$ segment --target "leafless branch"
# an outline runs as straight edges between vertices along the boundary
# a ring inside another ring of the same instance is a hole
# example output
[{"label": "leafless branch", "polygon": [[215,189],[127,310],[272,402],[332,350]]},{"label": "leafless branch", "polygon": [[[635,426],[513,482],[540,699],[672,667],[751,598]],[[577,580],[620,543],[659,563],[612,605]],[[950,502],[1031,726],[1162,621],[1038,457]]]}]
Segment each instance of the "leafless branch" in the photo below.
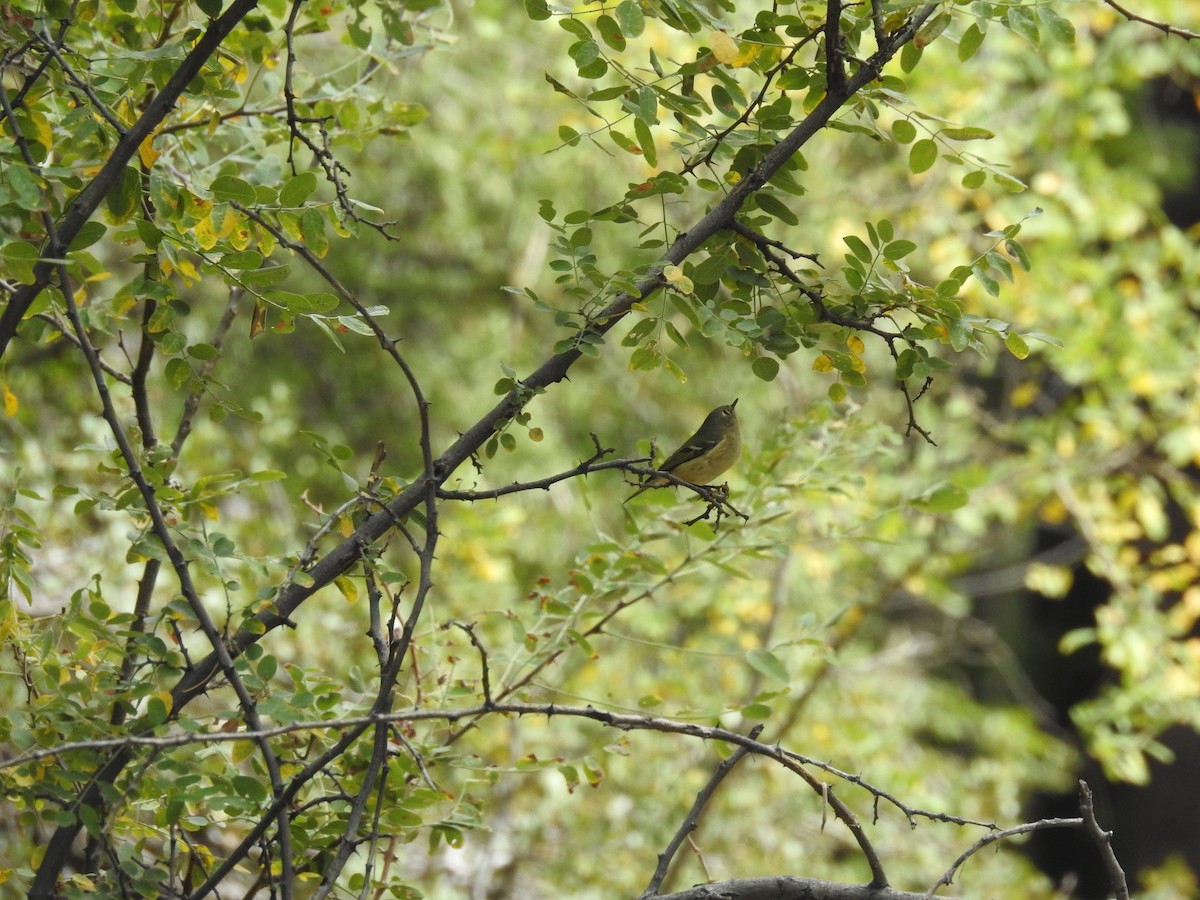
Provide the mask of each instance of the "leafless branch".
[{"label": "leafless branch", "polygon": [[1112,832],[1103,830],[1096,819],[1093,804],[1092,791],[1085,781],[1079,780],[1080,808],[1084,828],[1099,850],[1102,860],[1113,886],[1116,900],[1130,900],[1130,894],[1125,874],[1111,847]]},{"label": "leafless branch", "polygon": [[738,879],[699,885],[681,892],[658,896],[656,900],[759,900],[924,900],[926,895],[888,888],[877,888],[870,885],[854,885],[831,882],[818,879],[787,876],[769,876],[765,877]]},{"label": "leafless branch", "polygon": [[[720,784],[733,768],[751,751],[742,745],[736,748],[733,753],[719,764],[706,785],[701,789],[683,822],[663,853],[659,855],[658,864],[649,883],[642,896],[644,898],[657,895],[665,879],[674,856],[683,843],[698,826],[700,815]],[[765,726],[759,724],[748,733],[750,738],[757,739]]]},{"label": "leafless branch", "polygon": [[1114,0],[1103,0],[1106,4],[1130,21],[1138,22],[1159,30],[1170,36],[1180,37],[1189,40],[1200,39],[1200,32],[1193,31],[1174,26],[1164,22],[1145,17],[1131,11]]},{"label": "leafless branch", "polygon": [[1023,824],[1009,828],[990,831],[964,851],[938,880],[923,896],[931,899],[940,887],[951,884],[958,869],[972,856],[987,846],[1010,837],[1053,828],[1080,828],[1084,821],[1079,818],[1051,818]]}]

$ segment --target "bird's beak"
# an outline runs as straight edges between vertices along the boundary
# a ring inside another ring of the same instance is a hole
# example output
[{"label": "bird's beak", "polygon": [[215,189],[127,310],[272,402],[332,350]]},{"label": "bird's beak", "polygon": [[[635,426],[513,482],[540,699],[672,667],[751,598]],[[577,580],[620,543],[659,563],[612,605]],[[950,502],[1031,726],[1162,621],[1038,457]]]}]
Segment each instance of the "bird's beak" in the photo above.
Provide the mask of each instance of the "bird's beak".
[{"label": "bird's beak", "polygon": [[735,400],[730,404],[730,408],[733,409],[736,407],[739,398],[735,398]]}]

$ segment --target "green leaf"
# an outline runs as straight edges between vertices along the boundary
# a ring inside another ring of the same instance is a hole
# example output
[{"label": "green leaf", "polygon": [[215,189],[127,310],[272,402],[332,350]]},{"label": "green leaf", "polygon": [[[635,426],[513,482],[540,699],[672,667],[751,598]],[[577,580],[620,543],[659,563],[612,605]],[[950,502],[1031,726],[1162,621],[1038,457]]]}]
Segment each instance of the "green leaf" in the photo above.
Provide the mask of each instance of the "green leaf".
[{"label": "green leaf", "polygon": [[862,239],[854,235],[845,235],[842,239],[856,257],[866,263],[870,263],[874,255],[872,251]]},{"label": "green leaf", "polygon": [[210,185],[210,189],[215,199],[219,201],[233,201],[247,207],[255,205],[257,197],[256,191],[253,185],[241,178],[226,175],[215,178]]},{"label": "green leaf", "polygon": [[39,252],[36,247],[26,241],[15,241],[4,245],[0,250],[0,257],[4,262],[4,267],[10,276],[22,282],[29,283],[33,282],[34,276],[33,268],[39,258]]},{"label": "green leaf", "polygon": [[907,144],[912,142],[916,138],[917,132],[916,128],[910,120],[906,119],[900,119],[893,123],[891,130],[893,138],[898,144]]},{"label": "green leaf", "polygon": [[950,23],[951,17],[947,12],[941,12],[922,27],[914,38],[913,43],[918,49],[922,49],[930,44],[943,33]]},{"label": "green leaf", "polygon": [[984,170],[975,170],[963,176],[961,183],[964,188],[972,190],[979,188],[985,183],[987,174]]},{"label": "green leaf", "polygon": [[1015,240],[1010,239],[1005,242],[1005,246],[1010,255],[1016,260],[1018,264],[1024,271],[1031,271],[1031,261],[1025,249],[1021,243]]},{"label": "green leaf", "polygon": [[1076,36],[1075,28],[1071,22],[1047,6],[1037,6],[1037,15],[1053,40],[1066,45],[1074,44]]},{"label": "green leaf", "polygon": [[768,704],[758,703],[751,703],[741,708],[740,712],[742,716],[748,719],[767,719],[771,715],[773,710]]},{"label": "green leaf", "polygon": [[5,172],[5,178],[16,197],[18,208],[30,211],[36,211],[42,204],[42,190],[37,179],[25,164],[15,163],[6,163]]},{"label": "green leaf", "polygon": [[992,178],[995,183],[1007,190],[1014,192],[1021,192],[1028,189],[1027,185],[1019,179],[1004,172],[992,172]]},{"label": "green leaf", "polygon": [[711,95],[715,108],[726,116],[735,119],[741,114],[733,100],[732,96],[726,88],[722,84],[717,84],[712,87]]},{"label": "green leaf", "polygon": [[255,250],[243,250],[224,254],[220,261],[223,267],[236,270],[245,269],[257,269],[264,261],[263,255]]},{"label": "green leaf", "polygon": [[657,167],[657,150],[651,129],[643,119],[637,118],[634,122],[634,131],[643,156],[648,164],[653,167]]},{"label": "green leaf", "polygon": [[795,226],[799,224],[799,217],[777,197],[769,193],[761,192],[756,195],[757,206],[763,211],[786,224]]},{"label": "green leaf", "polygon": [[1008,7],[1003,17],[1005,24],[1015,33],[1023,37],[1035,46],[1040,44],[1040,33],[1037,21],[1029,7],[1017,5]]},{"label": "green leaf", "polygon": [[762,648],[758,648],[746,652],[746,661],[753,669],[768,678],[785,685],[790,683],[790,677],[786,669],[776,655],[770,651]]},{"label": "green leaf", "polygon": [[[105,197],[106,208],[114,223],[120,223],[129,219],[137,209],[141,196],[141,185],[139,173],[135,168],[128,166],[123,168],[117,182]],[[20,165],[13,168],[24,170]]]},{"label": "green leaf", "polygon": [[616,18],[622,32],[628,38],[638,38],[644,31],[644,15],[639,0],[623,0],[618,5],[615,11]]},{"label": "green leaf", "polygon": [[968,127],[951,127],[943,129],[940,134],[948,139],[958,141],[987,140],[995,137],[995,133],[985,128],[970,126]]},{"label": "green leaf", "polygon": [[525,0],[525,10],[530,19],[537,20],[542,20],[549,19],[551,15],[547,0]]},{"label": "green leaf", "polygon": [[626,40],[616,20],[607,14],[602,14],[596,19],[595,26],[603,41],[611,48],[618,51],[623,51],[626,46]]},{"label": "green leaf", "polygon": [[917,246],[914,242],[907,240],[896,240],[886,245],[883,250],[883,257],[890,260],[897,260],[902,258],[915,250]]},{"label": "green leaf", "polygon": [[279,204],[286,208],[296,208],[301,206],[315,190],[317,183],[316,175],[311,172],[302,172],[288,180],[280,192],[279,197]]},{"label": "green leaf", "polygon": [[74,251],[85,249],[100,240],[108,231],[107,226],[96,220],[91,220],[83,225],[70,245],[69,250]]},{"label": "green leaf", "polygon": [[768,382],[772,381],[777,377],[780,367],[778,361],[770,357],[760,356],[755,359],[752,364],[752,371],[756,377]]},{"label": "green leaf", "polygon": [[969,502],[969,496],[966,490],[955,484],[946,481],[936,485],[919,497],[910,501],[911,505],[926,512],[939,513],[948,513],[963,507]]},{"label": "green leaf", "polygon": [[1006,347],[1015,358],[1023,360],[1029,356],[1029,349],[1028,345],[1022,336],[1018,333],[1014,331],[1010,331],[1005,334],[1004,341]]},{"label": "green leaf", "polygon": [[976,23],[972,23],[964,32],[959,42],[958,55],[960,62],[964,62],[970,59],[976,54],[984,39],[985,34]]},{"label": "green leaf", "polygon": [[173,388],[177,389],[187,382],[191,375],[191,368],[185,360],[179,357],[174,357],[167,361],[164,372],[167,381]]},{"label": "green leaf", "polygon": [[910,171],[915,174],[923,173],[932,167],[938,156],[938,150],[934,141],[930,139],[923,139],[913,144],[910,151],[908,163]]}]

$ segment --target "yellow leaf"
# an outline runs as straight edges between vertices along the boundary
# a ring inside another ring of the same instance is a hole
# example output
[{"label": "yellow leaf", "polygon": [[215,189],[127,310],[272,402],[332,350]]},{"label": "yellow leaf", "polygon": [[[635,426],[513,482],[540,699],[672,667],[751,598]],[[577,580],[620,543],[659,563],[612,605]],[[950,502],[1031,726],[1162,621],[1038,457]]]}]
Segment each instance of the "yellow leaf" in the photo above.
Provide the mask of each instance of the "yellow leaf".
[{"label": "yellow leaf", "polygon": [[178,259],[175,264],[175,268],[188,286],[193,285],[199,281],[199,274],[193,263],[186,259]]},{"label": "yellow leaf", "polygon": [[10,417],[15,415],[18,410],[19,404],[18,398],[10,389],[7,384],[3,384],[3,402],[5,414]]},{"label": "yellow leaf", "polygon": [[713,55],[720,63],[728,65],[733,64],[740,54],[737,42],[724,32],[714,31],[711,36],[710,43]]},{"label": "yellow leaf", "polygon": [[216,229],[216,233],[219,239],[224,239],[230,236],[237,224],[236,220],[233,215],[233,211],[232,207],[226,207],[221,222],[220,227]]},{"label": "yellow leaf", "polygon": [[193,228],[193,233],[200,248],[204,250],[210,250],[216,245],[218,238],[212,222],[210,216],[205,216],[199,220]]},{"label": "yellow leaf", "polygon": [[240,763],[251,757],[255,751],[255,743],[249,740],[243,741],[238,740],[232,743],[231,758],[236,763]]},{"label": "yellow leaf", "polygon": [[865,345],[862,339],[857,335],[850,335],[846,341],[846,346],[854,353],[859,354],[864,353]]},{"label": "yellow leaf", "polygon": [[53,149],[53,134],[51,125],[48,118],[36,110],[26,105],[24,111],[34,126],[36,133],[36,138],[39,143],[48,150]]},{"label": "yellow leaf", "polygon": [[759,55],[763,45],[752,43],[746,43],[740,47],[739,51],[730,63],[733,68],[740,68],[750,65]]},{"label": "yellow leaf", "polygon": [[173,700],[171,692],[164,690],[153,693],[152,696],[160,700],[164,706],[167,713],[170,714],[173,708]]},{"label": "yellow leaf", "polygon": [[143,166],[148,169],[152,167],[161,154],[161,153],[152,146],[157,133],[152,133],[143,140],[139,147],[139,156]]},{"label": "yellow leaf", "polygon": [[355,603],[358,598],[358,592],[357,587],[351,578],[342,576],[335,579],[335,584],[349,603]]},{"label": "yellow leaf", "polygon": [[230,243],[235,249],[240,251],[249,248],[251,241],[251,233],[247,217],[240,212],[230,208],[226,215],[233,217],[234,224],[230,234]]},{"label": "yellow leaf", "polygon": [[821,354],[814,360],[812,368],[815,372],[827,373],[833,371],[834,365],[828,356]]}]

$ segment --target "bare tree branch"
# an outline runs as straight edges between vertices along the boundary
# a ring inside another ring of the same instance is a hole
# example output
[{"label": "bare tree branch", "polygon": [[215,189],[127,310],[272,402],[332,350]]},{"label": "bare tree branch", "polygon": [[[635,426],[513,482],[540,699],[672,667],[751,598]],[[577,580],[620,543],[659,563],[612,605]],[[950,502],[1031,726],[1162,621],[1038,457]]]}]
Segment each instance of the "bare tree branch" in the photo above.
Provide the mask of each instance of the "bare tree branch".
[{"label": "bare tree branch", "polygon": [[739,879],[701,885],[679,892],[660,896],[655,900],[923,900],[927,895],[896,890],[889,887],[877,888],[870,885],[850,885],[809,878],[786,876],[770,876],[766,877]]},{"label": "bare tree branch", "polygon": [[1095,817],[1092,791],[1085,781],[1079,780],[1080,807],[1084,828],[1099,850],[1103,863],[1113,885],[1116,900],[1130,900],[1130,894],[1125,874],[1111,847],[1112,832],[1103,830]]},{"label": "bare tree branch", "polygon": [[1163,32],[1168,35],[1179,37],[1189,40],[1200,39],[1200,32],[1193,31],[1174,26],[1164,22],[1145,17],[1131,11],[1114,0],[1103,0],[1106,4],[1129,20],[1150,26]]},{"label": "bare tree branch", "polygon": [[[728,757],[719,764],[708,782],[697,795],[696,799],[676,834],[658,859],[658,864],[642,897],[645,898],[657,895],[668,873],[670,865],[678,849],[698,826],[700,815],[720,784],[729,773],[750,751],[747,747],[740,746]],[[758,724],[749,733],[750,738],[757,739],[765,726]]]}]

